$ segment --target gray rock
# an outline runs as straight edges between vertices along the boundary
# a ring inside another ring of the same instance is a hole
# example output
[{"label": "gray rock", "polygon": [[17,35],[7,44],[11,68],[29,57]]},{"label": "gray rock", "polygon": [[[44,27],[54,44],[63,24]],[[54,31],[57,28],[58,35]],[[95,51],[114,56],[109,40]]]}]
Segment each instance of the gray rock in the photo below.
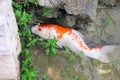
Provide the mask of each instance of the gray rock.
[{"label": "gray rock", "polygon": [[117,6],[115,7],[120,6],[120,0],[99,0],[99,4],[107,7],[107,6],[112,7]]},{"label": "gray rock", "polygon": [[89,43],[90,42],[90,44],[89,44],[91,47],[91,43],[93,46],[93,43],[98,46],[99,45],[107,45],[118,44],[116,45],[120,44],[120,34],[119,36],[120,32],[119,26],[120,24],[120,20],[118,16],[120,16],[120,10],[116,9],[117,10],[111,9],[100,9],[96,17],[96,19],[94,23],[91,23],[91,25],[89,25],[86,27],[84,26],[83,28],[82,26],[81,24],[80,26],[81,22],[80,20],[78,25],[78,22],[77,25],[81,28],[79,29],[87,30],[86,32],[88,33],[84,34],[86,37]]},{"label": "gray rock", "polygon": [[15,17],[13,11],[12,7],[11,3],[12,5],[12,0],[0,0],[0,80],[17,80],[19,77],[19,67],[18,56],[20,52],[21,48],[20,46],[20,42],[18,34],[18,29]]},{"label": "gray rock", "polygon": [[83,20],[79,19],[76,21],[76,27],[77,27],[82,30],[86,30],[85,22]]},{"label": "gray rock", "polygon": [[86,14],[90,16],[89,17],[93,20],[95,20],[96,12],[96,11],[98,0],[38,0],[39,4],[42,6],[50,8],[57,8],[55,7],[60,8],[64,8],[68,14],[78,15],[82,14]]},{"label": "gray rock", "polygon": [[58,23],[61,25],[68,27],[73,27],[73,29],[76,23],[76,19],[75,16],[69,15],[65,15],[60,18],[56,19],[57,20],[57,24]]},{"label": "gray rock", "polygon": [[68,15],[67,17],[66,15],[66,19],[67,25],[69,25],[71,27],[75,25],[76,21],[76,18],[73,16]]},{"label": "gray rock", "polygon": [[112,39],[112,41],[114,44],[118,44],[119,43],[120,45],[120,34],[119,36],[120,32],[119,26],[120,24],[120,17],[119,19],[120,13],[119,15],[120,11],[119,9],[113,10],[115,9],[102,9],[97,15],[96,22],[100,27],[104,29],[105,35],[110,35]]},{"label": "gray rock", "polygon": [[96,27],[91,25],[92,26],[88,26],[87,28],[87,31],[96,31]]},{"label": "gray rock", "polygon": [[50,9],[50,13],[49,13],[44,17],[51,18],[57,18],[61,13],[58,9],[54,8],[56,9],[52,8],[54,9]]},{"label": "gray rock", "polygon": [[38,1],[40,5],[48,8],[52,8],[59,7],[61,3],[61,0],[38,0]]}]

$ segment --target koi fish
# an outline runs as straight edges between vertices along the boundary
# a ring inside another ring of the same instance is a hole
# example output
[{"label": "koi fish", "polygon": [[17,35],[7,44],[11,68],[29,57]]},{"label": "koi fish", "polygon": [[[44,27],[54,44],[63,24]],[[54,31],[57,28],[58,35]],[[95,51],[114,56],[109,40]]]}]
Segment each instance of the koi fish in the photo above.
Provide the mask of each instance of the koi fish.
[{"label": "koi fish", "polygon": [[57,44],[60,48],[65,47],[67,47],[75,53],[78,54],[82,53],[80,52],[83,51],[85,56],[95,59],[99,60],[100,61],[105,63],[109,63],[109,60],[107,54],[108,53],[114,50],[115,46],[113,45],[105,46],[101,46],[93,48],[89,48],[85,43],[84,40],[84,36],[82,35],[83,34],[75,30],[70,28],[66,28],[62,26],[54,24],[39,24],[41,25],[36,25],[31,28],[32,33],[33,33],[40,36],[41,37],[45,39],[51,39],[56,38],[58,40]]}]

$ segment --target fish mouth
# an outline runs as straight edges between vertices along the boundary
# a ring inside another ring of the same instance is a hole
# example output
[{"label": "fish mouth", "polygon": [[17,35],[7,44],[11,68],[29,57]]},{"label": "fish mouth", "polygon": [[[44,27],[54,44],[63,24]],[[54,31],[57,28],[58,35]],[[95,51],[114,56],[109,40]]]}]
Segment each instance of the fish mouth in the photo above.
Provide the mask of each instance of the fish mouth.
[{"label": "fish mouth", "polygon": [[40,26],[36,25],[34,26],[32,26],[31,31],[32,33],[36,33],[38,31],[38,27]]}]

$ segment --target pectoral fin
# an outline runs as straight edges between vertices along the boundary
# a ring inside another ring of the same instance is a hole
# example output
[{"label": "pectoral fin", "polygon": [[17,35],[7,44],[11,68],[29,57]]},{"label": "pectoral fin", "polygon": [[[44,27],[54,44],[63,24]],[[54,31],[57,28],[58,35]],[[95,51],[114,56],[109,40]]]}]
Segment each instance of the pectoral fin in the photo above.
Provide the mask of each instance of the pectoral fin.
[{"label": "pectoral fin", "polygon": [[81,33],[75,30],[73,30],[73,33],[77,33],[75,34],[79,35],[79,37],[83,39],[84,37],[85,36]]},{"label": "pectoral fin", "polygon": [[63,48],[63,46],[60,42],[59,40],[57,43],[57,45],[59,48]]}]

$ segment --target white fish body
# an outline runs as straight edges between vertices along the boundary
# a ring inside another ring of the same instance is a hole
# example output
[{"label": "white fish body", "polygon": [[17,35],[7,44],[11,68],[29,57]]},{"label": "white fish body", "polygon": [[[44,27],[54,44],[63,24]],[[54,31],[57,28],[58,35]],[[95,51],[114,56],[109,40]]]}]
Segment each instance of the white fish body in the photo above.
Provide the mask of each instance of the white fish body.
[{"label": "white fish body", "polygon": [[109,63],[109,60],[107,54],[108,53],[114,50],[115,46],[113,45],[100,47],[94,48],[89,48],[85,43],[83,37],[83,35],[79,32],[75,30],[71,29],[63,28],[62,26],[51,24],[41,24],[40,26],[36,25],[37,26],[32,27],[32,29],[31,29],[33,33],[38,35],[45,39],[49,39],[47,38],[53,39],[55,36],[57,40],[58,38],[58,42],[57,45],[62,48],[63,46],[66,47],[67,47],[75,53],[78,54],[82,53],[80,52],[83,51],[85,55],[85,56],[96,59],[100,60],[100,61],[105,63]]}]

